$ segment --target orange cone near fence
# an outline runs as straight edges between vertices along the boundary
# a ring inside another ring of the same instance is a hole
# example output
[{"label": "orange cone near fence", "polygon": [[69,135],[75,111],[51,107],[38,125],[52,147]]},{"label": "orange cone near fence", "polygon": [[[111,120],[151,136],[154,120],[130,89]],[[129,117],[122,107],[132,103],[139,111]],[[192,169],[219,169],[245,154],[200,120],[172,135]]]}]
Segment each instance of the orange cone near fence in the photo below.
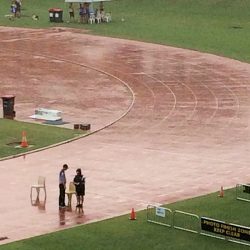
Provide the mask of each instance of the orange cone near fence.
[{"label": "orange cone near fence", "polygon": [[130,216],[130,220],[136,220],[136,214],[134,210],[134,208],[132,208]]},{"label": "orange cone near fence", "polygon": [[21,145],[19,145],[23,148],[28,147],[27,138],[26,137],[26,133],[24,130],[22,133],[22,138]]},{"label": "orange cone near fence", "polygon": [[221,188],[221,189],[218,196],[222,198],[224,197],[224,190],[222,185]]}]

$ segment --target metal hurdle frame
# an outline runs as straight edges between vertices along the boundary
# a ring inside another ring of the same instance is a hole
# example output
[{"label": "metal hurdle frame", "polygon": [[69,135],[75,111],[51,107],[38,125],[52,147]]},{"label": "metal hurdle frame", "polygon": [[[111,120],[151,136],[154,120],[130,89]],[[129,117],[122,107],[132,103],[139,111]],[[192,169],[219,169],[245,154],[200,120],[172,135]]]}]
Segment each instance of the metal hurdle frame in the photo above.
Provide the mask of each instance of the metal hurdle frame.
[{"label": "metal hurdle frame", "polygon": [[[239,200],[243,201],[250,202],[250,184],[237,184],[236,187],[236,199]],[[249,193],[247,192],[245,192],[249,198],[249,199],[241,197],[240,198],[240,193],[245,191],[243,189],[244,187],[246,191],[246,188],[249,189]]]},{"label": "metal hurdle frame", "polygon": [[[147,206],[147,220],[148,222],[164,226],[168,227],[172,227],[173,225],[173,217],[172,213],[173,213],[171,209],[163,207],[152,205],[151,204]],[[157,215],[157,209],[162,209],[160,210],[164,212],[162,214],[162,212]]]},{"label": "metal hurdle frame", "polygon": [[[177,229],[194,233],[198,233],[198,235],[201,231],[200,222],[200,217],[197,215],[190,213],[184,212],[179,210],[175,210],[173,213],[173,227]],[[194,222],[198,224],[194,225],[197,227],[197,230],[194,230],[187,227],[177,226],[176,223],[177,225],[176,219],[178,215],[183,215],[187,217],[192,218],[197,222]]]},{"label": "metal hurdle frame", "polygon": [[[154,205],[149,204],[147,207],[147,220],[148,222],[164,226],[181,230],[209,237],[227,241],[234,243],[243,245],[250,246],[250,243],[246,242],[243,240],[236,240],[232,238],[229,236],[220,236],[213,233],[208,233],[201,228],[201,217],[195,214],[185,212],[178,210],[176,210],[172,211],[171,209]],[[176,225],[176,217],[180,215],[183,215],[193,219],[197,222],[196,226],[198,230],[189,229],[191,228]],[[236,224],[228,223],[228,225],[237,226],[242,226]],[[159,214],[157,216],[157,209],[159,210]],[[224,221],[217,221],[220,222],[224,223]]]},{"label": "metal hurdle frame", "polygon": [[[197,215],[177,210],[173,211],[171,209],[154,205],[150,204],[147,207],[147,220],[148,222],[168,227],[172,227],[176,229],[182,230],[195,233],[200,233],[201,229],[200,224],[200,217]],[[190,229],[190,227],[184,227],[176,225],[176,220],[178,216],[178,215],[182,215],[190,217],[195,219],[196,223],[197,230]],[[161,211],[157,214],[157,210]]]}]

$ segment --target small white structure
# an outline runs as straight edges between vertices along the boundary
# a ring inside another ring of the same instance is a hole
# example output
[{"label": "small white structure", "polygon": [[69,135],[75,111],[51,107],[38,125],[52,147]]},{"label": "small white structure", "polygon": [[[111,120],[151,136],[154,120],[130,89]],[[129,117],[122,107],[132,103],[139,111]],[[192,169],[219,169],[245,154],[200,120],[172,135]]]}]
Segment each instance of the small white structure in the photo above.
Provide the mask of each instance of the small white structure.
[{"label": "small white structure", "polygon": [[34,119],[49,121],[55,121],[62,120],[62,112],[58,110],[47,109],[43,108],[37,108],[39,109],[35,109],[35,114],[31,116],[30,117]]}]

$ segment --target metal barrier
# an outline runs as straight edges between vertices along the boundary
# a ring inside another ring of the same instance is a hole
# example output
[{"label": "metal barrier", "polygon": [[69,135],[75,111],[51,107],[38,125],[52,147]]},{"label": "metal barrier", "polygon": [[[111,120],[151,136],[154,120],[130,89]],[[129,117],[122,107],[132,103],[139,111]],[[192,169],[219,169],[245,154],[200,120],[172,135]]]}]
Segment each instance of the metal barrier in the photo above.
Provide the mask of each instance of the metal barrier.
[{"label": "metal barrier", "polygon": [[236,199],[239,200],[250,202],[250,185],[248,184],[237,184],[236,187]]},{"label": "metal barrier", "polygon": [[235,224],[231,223],[226,223],[225,221],[221,221],[210,218],[205,217],[201,217],[201,230],[200,234],[202,235],[224,240],[239,244],[250,246],[250,228],[245,226]]},{"label": "metal barrier", "polygon": [[147,208],[147,221],[153,223],[169,227],[172,227],[173,223],[172,217],[173,218],[172,214],[172,210],[167,208],[155,206],[156,205],[148,205]]},{"label": "metal barrier", "polygon": [[198,215],[193,214],[177,210],[176,209],[173,213],[173,226],[174,228],[190,232],[196,233],[200,233],[200,219]]},{"label": "metal barrier", "polygon": [[[201,228],[200,234],[206,236],[219,239],[224,240],[226,240],[226,237],[224,236],[220,236],[213,231],[215,230],[204,230]],[[216,226],[216,223],[218,223],[218,227],[220,227],[219,223],[224,223],[222,222],[223,221],[213,220],[213,222]],[[206,217],[202,217],[201,219],[201,224],[202,222],[202,220],[205,219],[206,219]]]},{"label": "metal barrier", "polygon": [[[239,244],[244,245],[250,246],[250,243],[248,243],[250,240],[250,227],[243,226],[216,220],[210,218],[204,217],[199,217],[198,215],[185,212],[177,210],[173,211],[171,209],[163,207],[159,207],[154,205],[147,205],[147,221],[151,223],[157,224],[173,228],[190,232],[214,238],[228,241]],[[240,190],[246,186],[248,187],[248,185],[239,185],[238,187]]]}]

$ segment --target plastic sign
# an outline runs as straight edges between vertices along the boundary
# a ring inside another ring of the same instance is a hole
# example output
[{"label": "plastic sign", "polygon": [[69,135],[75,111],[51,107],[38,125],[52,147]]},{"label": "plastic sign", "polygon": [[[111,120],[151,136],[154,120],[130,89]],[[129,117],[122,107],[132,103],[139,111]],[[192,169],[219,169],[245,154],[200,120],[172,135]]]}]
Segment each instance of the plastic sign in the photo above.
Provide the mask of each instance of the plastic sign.
[{"label": "plastic sign", "polygon": [[209,232],[229,237],[235,238],[241,240],[250,241],[250,228],[244,226],[227,223],[209,218],[203,217],[201,217],[201,229],[205,231],[209,231]]},{"label": "plastic sign", "polygon": [[165,217],[165,208],[161,207],[156,207],[156,216]]}]

